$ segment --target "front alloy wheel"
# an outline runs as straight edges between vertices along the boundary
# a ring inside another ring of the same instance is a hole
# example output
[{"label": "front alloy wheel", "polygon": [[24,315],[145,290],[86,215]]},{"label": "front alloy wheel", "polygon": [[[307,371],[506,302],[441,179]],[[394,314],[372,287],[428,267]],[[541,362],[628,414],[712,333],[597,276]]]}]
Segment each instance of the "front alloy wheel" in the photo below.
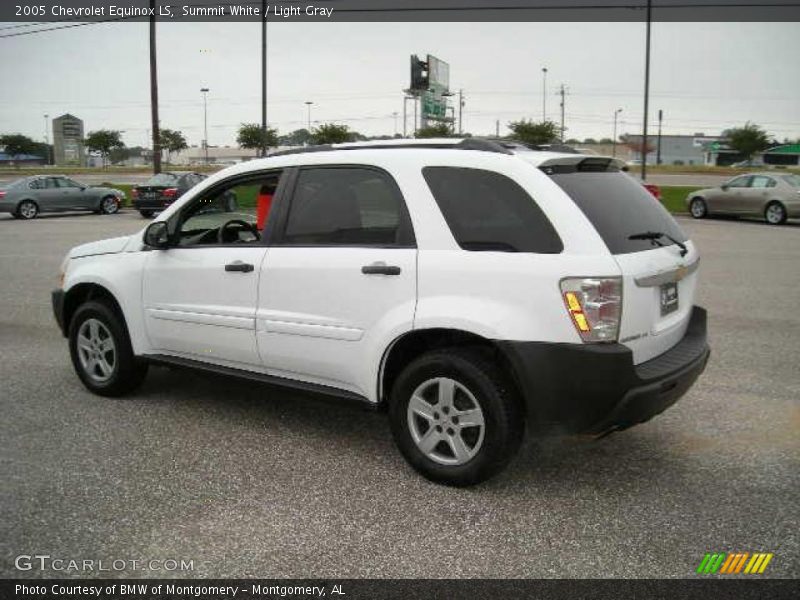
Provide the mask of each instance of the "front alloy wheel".
[{"label": "front alloy wheel", "polygon": [[101,201],[101,213],[108,215],[117,213],[119,210],[119,204],[118,199],[112,196],[108,196]]},{"label": "front alloy wheel", "polygon": [[696,198],[691,201],[690,206],[690,213],[693,218],[697,219],[704,218],[707,213],[707,208],[703,199]]},{"label": "front alloy wheel", "polygon": [[84,321],[78,330],[77,339],[77,347],[79,362],[84,372],[89,378],[98,383],[106,383],[112,376],[117,364],[117,351],[115,342],[108,328],[101,321],[91,318]]}]

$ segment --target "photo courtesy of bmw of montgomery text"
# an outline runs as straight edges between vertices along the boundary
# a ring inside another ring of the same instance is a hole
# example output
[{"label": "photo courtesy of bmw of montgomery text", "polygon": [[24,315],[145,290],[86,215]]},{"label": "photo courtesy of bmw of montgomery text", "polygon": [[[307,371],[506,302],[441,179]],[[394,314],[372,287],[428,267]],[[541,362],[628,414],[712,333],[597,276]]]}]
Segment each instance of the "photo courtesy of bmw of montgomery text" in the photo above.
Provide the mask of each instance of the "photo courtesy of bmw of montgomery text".
[{"label": "photo courtesy of bmw of montgomery text", "polygon": [[[62,286],[52,294],[56,318],[68,340],[75,371],[87,388],[100,395],[121,395],[138,387],[151,363],[193,367],[360,400],[372,406],[387,405],[393,436],[405,459],[426,478],[453,485],[471,485],[499,473],[516,453],[525,432],[533,437],[555,431],[603,434],[643,422],[669,407],[691,387],[706,365],[710,353],[706,338],[706,311],[694,305],[700,259],[696,247],[660,203],[613,158],[533,150],[517,145],[470,138],[419,140],[312,147],[230,167],[198,183],[138,234],[78,246],[62,261]],[[221,198],[255,198],[257,216],[240,211]]]}]

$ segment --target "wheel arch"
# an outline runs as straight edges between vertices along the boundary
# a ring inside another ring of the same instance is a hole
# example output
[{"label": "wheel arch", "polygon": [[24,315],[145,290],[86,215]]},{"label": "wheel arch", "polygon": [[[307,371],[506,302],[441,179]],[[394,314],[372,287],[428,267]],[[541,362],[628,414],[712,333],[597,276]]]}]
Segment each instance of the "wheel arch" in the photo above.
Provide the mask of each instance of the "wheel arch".
[{"label": "wheel arch", "polygon": [[[448,328],[428,328],[411,330],[395,338],[384,351],[378,372],[377,397],[380,404],[385,405],[394,383],[404,367],[417,357],[429,351],[453,346],[468,347],[481,351],[487,358],[497,363],[510,383],[515,386],[517,393],[521,393],[521,387],[513,367],[506,355],[495,341],[472,332],[460,329]],[[522,400],[523,411],[527,404]]]},{"label": "wheel arch", "polygon": [[65,292],[63,308],[63,320],[64,328],[63,333],[66,338],[69,334],[69,329],[73,318],[78,308],[86,302],[93,300],[99,300],[107,302],[115,313],[121,318],[124,327],[127,329],[127,324],[124,312],[119,302],[113,293],[107,288],[100,284],[92,282],[83,282],[75,285]]}]

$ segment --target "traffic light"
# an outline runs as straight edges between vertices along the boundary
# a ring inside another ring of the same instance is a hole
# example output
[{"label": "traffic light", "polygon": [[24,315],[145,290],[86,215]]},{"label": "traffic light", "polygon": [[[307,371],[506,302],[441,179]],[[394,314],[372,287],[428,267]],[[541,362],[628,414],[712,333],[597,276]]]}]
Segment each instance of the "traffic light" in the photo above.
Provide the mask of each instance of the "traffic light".
[{"label": "traffic light", "polygon": [[429,85],[429,79],[428,66],[427,62],[420,60],[417,55],[411,55],[411,77],[410,90],[423,91],[428,89]]}]

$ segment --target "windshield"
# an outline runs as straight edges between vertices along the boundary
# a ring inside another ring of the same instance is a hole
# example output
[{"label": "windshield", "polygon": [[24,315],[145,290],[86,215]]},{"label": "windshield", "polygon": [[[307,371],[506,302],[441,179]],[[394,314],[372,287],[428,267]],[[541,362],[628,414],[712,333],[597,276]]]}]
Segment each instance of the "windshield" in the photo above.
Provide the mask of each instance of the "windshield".
[{"label": "windshield", "polygon": [[174,174],[168,173],[160,173],[152,177],[143,184],[146,186],[172,186],[176,184],[178,178]]},{"label": "windshield", "polygon": [[800,176],[792,174],[793,175],[785,175],[781,177],[791,186],[800,188]]},{"label": "windshield", "polygon": [[654,198],[640,182],[623,173],[617,172],[576,172],[554,173],[552,178],[574,201],[593,225],[613,254],[621,254],[651,250],[659,245],[670,245],[674,243],[666,237],[655,240],[629,238],[647,232],[660,232],[681,242],[687,241],[687,237],[680,227],[659,201]]}]

